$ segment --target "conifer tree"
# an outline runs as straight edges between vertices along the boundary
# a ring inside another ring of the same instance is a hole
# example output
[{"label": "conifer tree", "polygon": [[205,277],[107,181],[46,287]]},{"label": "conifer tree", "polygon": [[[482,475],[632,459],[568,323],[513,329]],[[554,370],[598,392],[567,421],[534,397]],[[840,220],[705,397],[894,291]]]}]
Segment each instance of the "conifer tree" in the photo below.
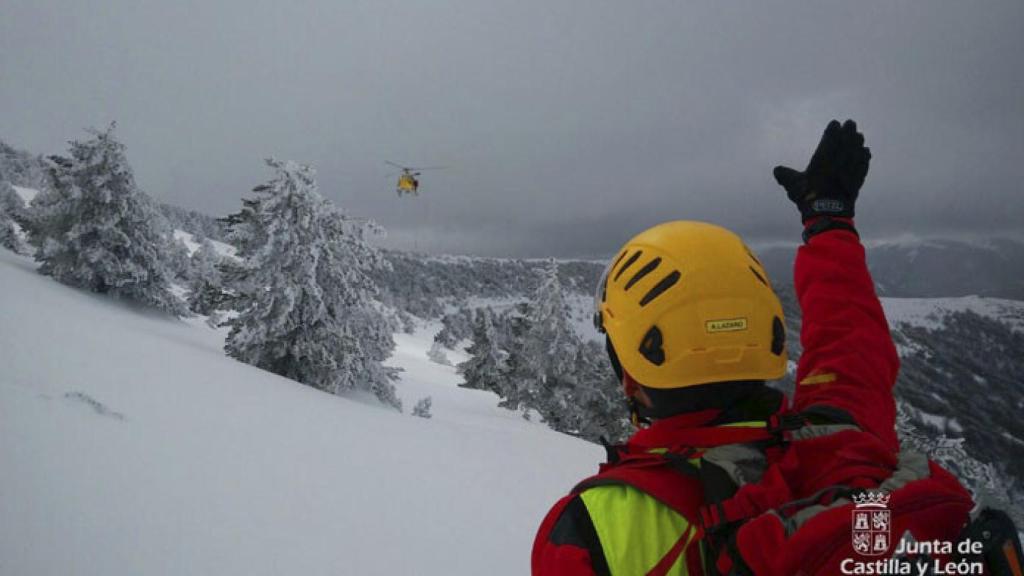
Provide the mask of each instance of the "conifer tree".
[{"label": "conifer tree", "polygon": [[420,399],[414,406],[411,415],[427,419],[432,417],[431,411],[432,401],[432,396],[427,396]]},{"label": "conifer tree", "polygon": [[17,219],[22,203],[20,198],[8,182],[0,181],[0,246],[19,253],[23,248],[21,239],[18,233]]},{"label": "conifer tree", "polygon": [[558,263],[550,259],[542,274],[542,281],[531,302],[525,353],[535,363],[544,379],[570,377],[574,370],[577,351],[580,345],[580,340],[571,323],[570,312],[558,274]]},{"label": "conifer tree", "polygon": [[224,301],[220,265],[222,258],[216,251],[209,239],[201,238],[199,248],[191,255],[191,277],[189,286],[188,305],[193,312],[203,315],[210,315]]},{"label": "conifer tree", "polygon": [[441,365],[451,366],[452,364],[448,358],[441,343],[436,340],[432,342],[431,348],[427,351],[427,357],[434,362]]},{"label": "conifer tree", "polygon": [[604,346],[594,341],[587,341],[581,344],[577,358],[576,383],[572,390],[569,415],[566,419],[566,430],[582,438],[592,441],[599,441],[602,437],[613,442],[624,441],[632,431],[625,400],[620,384],[617,380],[611,367]]},{"label": "conifer tree", "polygon": [[367,241],[371,223],[349,219],[320,196],[311,168],[296,163],[267,160],[275,175],[269,182],[253,189],[258,198],[245,204],[241,217],[231,224],[237,237],[242,237],[241,252],[245,263],[233,268],[231,276],[238,315],[226,323],[231,329],[225,348],[229,356],[333,394],[355,389],[372,392],[384,403],[399,409],[401,405],[392,384],[396,372],[381,365],[395,347],[386,319],[375,300],[376,290],[369,273],[387,263]]},{"label": "conifer tree", "polygon": [[465,380],[461,387],[491,391],[501,395],[503,391],[503,381],[506,369],[504,354],[498,345],[493,318],[493,313],[489,307],[477,309],[473,322],[472,343],[466,350],[470,358],[458,366],[458,370]]},{"label": "conifer tree", "polygon": [[115,139],[113,123],[106,131],[90,131],[91,139],[71,142],[68,157],[52,156],[50,162],[53,190],[43,190],[33,203],[28,219],[29,240],[36,247],[35,258],[41,262],[40,271],[66,284],[156,307],[177,314],[186,313],[183,303],[170,291],[170,281],[173,276],[167,261],[170,239],[169,231],[147,196],[138,189],[125,154],[125,146]]},{"label": "conifer tree", "polygon": [[572,327],[569,310],[559,278],[557,261],[550,260],[542,273],[542,280],[531,301],[526,321],[527,327],[520,352],[522,358],[517,363],[517,374],[508,381],[508,396],[512,402],[517,402],[535,410],[555,429],[565,430],[567,425],[564,421],[572,408],[570,401],[573,388],[576,384],[575,368],[580,339]]}]

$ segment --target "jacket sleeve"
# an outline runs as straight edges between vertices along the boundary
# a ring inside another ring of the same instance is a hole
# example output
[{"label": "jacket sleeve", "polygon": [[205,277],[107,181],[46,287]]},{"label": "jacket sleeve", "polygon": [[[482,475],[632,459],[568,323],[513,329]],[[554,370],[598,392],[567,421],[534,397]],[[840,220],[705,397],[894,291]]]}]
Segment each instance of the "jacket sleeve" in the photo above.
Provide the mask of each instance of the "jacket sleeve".
[{"label": "jacket sleeve", "polygon": [[534,542],[531,564],[533,576],[609,576],[608,567],[591,519],[584,504],[578,496],[570,495],[560,500],[551,510],[542,523]]},{"label": "jacket sleeve", "polygon": [[839,409],[849,414],[862,429],[878,438],[889,450],[898,451],[898,442],[895,431],[895,404],[892,392],[899,368],[899,361],[882,307],[874,289],[873,281],[867,268],[864,249],[854,231],[835,229],[816,234],[798,250],[795,266],[795,286],[803,316],[801,334],[803,352],[798,366],[794,408],[804,411],[812,406],[825,406]]}]

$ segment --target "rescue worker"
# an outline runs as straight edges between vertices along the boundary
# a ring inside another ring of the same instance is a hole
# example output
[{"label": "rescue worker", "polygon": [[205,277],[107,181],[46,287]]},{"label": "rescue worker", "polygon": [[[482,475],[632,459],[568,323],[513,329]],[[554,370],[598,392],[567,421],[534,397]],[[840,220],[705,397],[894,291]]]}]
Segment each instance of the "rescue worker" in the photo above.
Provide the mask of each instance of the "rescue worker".
[{"label": "rescue worker", "polygon": [[[854,223],[854,208],[872,156],[854,122],[830,122],[805,171],[779,166],[773,175],[802,215],[804,244],[798,249],[795,265],[795,288],[802,313],[802,347],[792,408],[782,394],[764,382],[781,378],[788,368],[783,310],[762,264],[737,235],[715,225],[680,220],[653,227],[632,238],[613,259],[597,291],[595,320],[606,335],[607,350],[639,429],[623,446],[609,447],[609,464],[554,505],[541,525],[533,547],[532,572],[539,576],[746,573],[792,574],[813,561],[832,567],[805,573],[832,573],[834,558],[814,559],[827,545],[812,538],[783,558],[783,544],[807,517],[763,512],[791,501],[827,509],[855,491],[877,488],[907,463],[900,459],[892,389],[900,365]],[[938,536],[955,537],[971,507],[970,498],[954,479],[926,461],[922,474],[941,484],[948,496],[950,525]],[[707,447],[758,446],[757,453],[717,452],[714,466]],[[797,429],[812,424],[817,428],[796,450],[790,444]],[[849,546],[849,511],[844,511],[834,523]],[[757,521],[754,539],[734,527]],[[763,454],[762,467],[743,468]]]}]

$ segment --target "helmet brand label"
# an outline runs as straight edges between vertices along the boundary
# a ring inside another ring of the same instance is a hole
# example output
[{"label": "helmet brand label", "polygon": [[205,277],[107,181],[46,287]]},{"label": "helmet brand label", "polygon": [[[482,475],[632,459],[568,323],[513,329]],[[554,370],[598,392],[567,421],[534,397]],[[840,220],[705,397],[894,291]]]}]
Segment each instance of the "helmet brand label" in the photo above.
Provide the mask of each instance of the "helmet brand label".
[{"label": "helmet brand label", "polygon": [[732,319],[711,320],[706,322],[706,331],[710,333],[737,331],[747,330],[747,318],[734,318]]}]

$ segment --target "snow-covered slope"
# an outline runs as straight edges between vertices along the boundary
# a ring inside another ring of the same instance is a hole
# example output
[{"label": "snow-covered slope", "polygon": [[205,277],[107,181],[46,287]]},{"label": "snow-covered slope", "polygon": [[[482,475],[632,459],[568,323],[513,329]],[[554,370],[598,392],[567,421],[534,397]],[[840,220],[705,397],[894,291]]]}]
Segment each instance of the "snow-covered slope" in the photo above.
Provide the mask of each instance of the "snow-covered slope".
[{"label": "snow-covered slope", "polygon": [[602,458],[601,448],[555,433],[496,407],[493,394],[457,388],[453,369],[427,361],[431,331],[399,336],[393,364],[407,369],[398,387],[408,410],[419,397],[432,395],[434,417],[428,420],[390,411],[367,399],[334,397],[228,359],[221,350],[223,335],[200,322],[171,320],[63,286],[37,274],[30,260],[0,251],[0,574],[526,574],[532,534],[548,506]]},{"label": "snow-covered slope", "polygon": [[[175,239],[183,243],[187,249],[190,256],[200,248],[200,244],[196,240],[193,234],[176,228],[173,233]],[[215,240],[210,240],[214,248],[215,252],[222,256],[233,258],[237,258],[237,250],[234,246]]]},{"label": "snow-covered slope", "polygon": [[1024,332],[1024,301],[974,296],[955,298],[881,298],[888,321],[894,328],[904,323],[929,329],[938,329],[942,327],[947,317],[956,312],[970,312],[999,321],[1017,332]]},{"label": "snow-covered slope", "polygon": [[22,200],[26,206],[30,205],[38,194],[40,192],[37,190],[32,188],[28,188],[20,186],[11,186],[14,190]]}]

